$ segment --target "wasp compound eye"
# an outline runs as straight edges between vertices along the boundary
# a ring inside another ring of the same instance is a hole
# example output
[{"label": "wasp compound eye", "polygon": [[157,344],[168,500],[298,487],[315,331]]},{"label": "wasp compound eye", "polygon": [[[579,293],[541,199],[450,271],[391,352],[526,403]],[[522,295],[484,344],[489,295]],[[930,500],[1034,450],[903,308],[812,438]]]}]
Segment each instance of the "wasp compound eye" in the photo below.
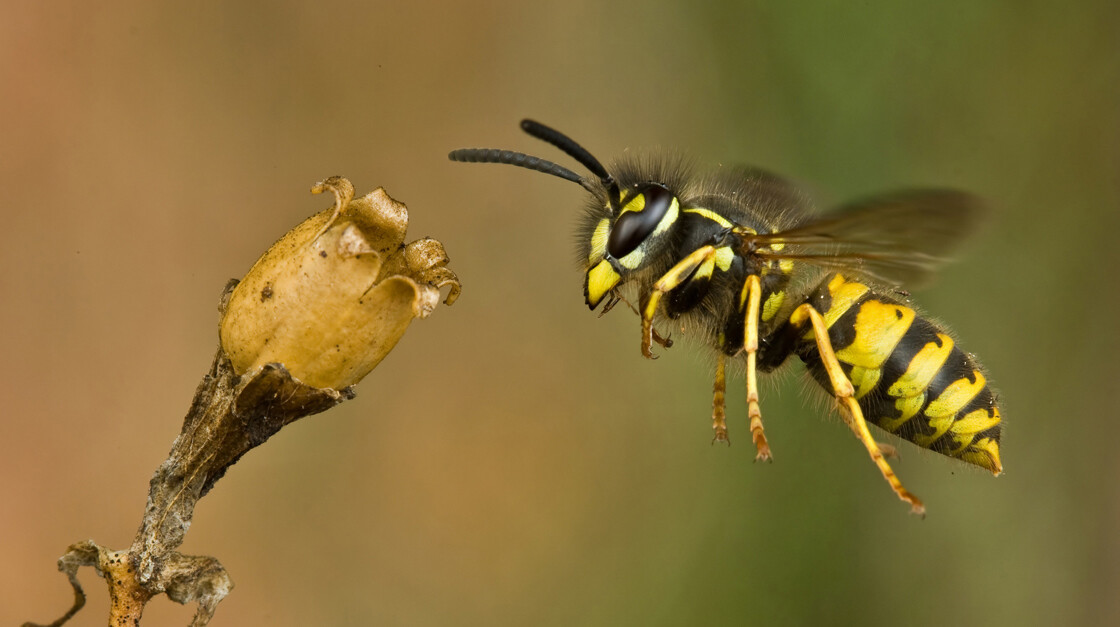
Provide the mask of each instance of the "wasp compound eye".
[{"label": "wasp compound eye", "polygon": [[633,251],[654,231],[671,206],[674,197],[671,191],[659,184],[650,184],[637,196],[623,207],[623,212],[614,225],[608,238],[607,251],[613,258],[621,258]]}]

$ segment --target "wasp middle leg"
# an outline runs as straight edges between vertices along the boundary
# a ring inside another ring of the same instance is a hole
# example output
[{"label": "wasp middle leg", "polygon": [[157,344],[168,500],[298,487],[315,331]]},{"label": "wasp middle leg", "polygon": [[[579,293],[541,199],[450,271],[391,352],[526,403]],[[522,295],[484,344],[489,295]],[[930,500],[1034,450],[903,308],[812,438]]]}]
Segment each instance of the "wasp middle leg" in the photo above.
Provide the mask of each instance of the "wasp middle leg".
[{"label": "wasp middle leg", "polygon": [[749,422],[753,440],[756,446],[756,461],[772,461],[772,455],[763,428],[759,400],[757,374],[757,355],[759,347],[759,326],[762,286],[758,275],[751,274],[746,279],[740,299],[740,306],[745,305],[746,312],[743,350],[746,354],[747,364],[746,385]]}]

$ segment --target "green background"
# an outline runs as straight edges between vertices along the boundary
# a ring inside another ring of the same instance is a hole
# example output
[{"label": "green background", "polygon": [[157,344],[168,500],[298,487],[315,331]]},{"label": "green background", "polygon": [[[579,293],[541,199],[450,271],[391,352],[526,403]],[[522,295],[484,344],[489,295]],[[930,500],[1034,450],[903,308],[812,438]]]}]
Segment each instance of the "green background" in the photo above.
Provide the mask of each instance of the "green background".
[{"label": "green background", "polygon": [[[465,286],[461,301],[414,325],[392,355],[358,387],[356,401],[292,426],[238,464],[200,505],[183,551],[218,556],[238,584],[213,625],[900,625],[1099,625],[1120,623],[1120,427],[1116,406],[1120,248],[1120,4],[1035,2],[495,3],[7,3],[0,10],[0,143],[2,398],[0,425],[0,624],[53,619],[69,605],[70,591],[53,563],[69,543],[89,538],[116,548],[129,545],[142,512],[148,479],[165,454],[214,351],[220,289],[288,228],[329,203],[307,193],[312,182],[341,173],[362,192],[381,186],[410,207],[410,236],[442,239]],[[677,147],[710,163],[755,163],[805,182],[825,206],[882,189],[939,184],[973,190],[992,203],[992,219],[916,301],[984,362],[1003,405],[1005,475],[998,478],[907,445],[894,469],[930,509],[926,520],[911,517],[797,365],[763,384],[762,407],[776,461],[754,465],[740,384],[728,389],[732,447],[710,446],[711,356],[681,345],[653,363],[640,357],[638,320],[621,309],[600,320],[586,310],[572,250],[584,191],[564,181],[510,168],[449,163],[448,150],[471,145],[518,149],[569,162],[517,129],[527,115],[567,131],[605,161],[637,147]],[[85,571],[90,603],[74,625],[104,625],[107,603],[102,584]],[[147,610],[145,624],[186,624],[194,611],[158,598]]]}]

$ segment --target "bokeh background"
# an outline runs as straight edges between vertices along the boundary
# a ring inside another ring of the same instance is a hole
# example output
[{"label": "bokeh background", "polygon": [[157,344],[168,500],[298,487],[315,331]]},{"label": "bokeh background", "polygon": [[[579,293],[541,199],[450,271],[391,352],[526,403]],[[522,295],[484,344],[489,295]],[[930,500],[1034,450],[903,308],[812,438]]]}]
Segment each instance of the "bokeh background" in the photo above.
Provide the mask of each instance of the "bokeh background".
[{"label": "bokeh background", "polygon": [[[461,301],[414,325],[395,352],[359,386],[356,401],[293,425],[240,462],[200,505],[183,551],[218,556],[237,582],[213,625],[804,625],[1100,625],[1120,623],[1120,424],[1116,407],[1120,248],[1120,5],[1109,2],[723,2],[571,2],[560,3],[8,2],[0,9],[0,263],[0,550],[0,624],[51,620],[68,608],[72,594],[54,564],[69,543],[87,538],[118,548],[131,543],[152,471],[163,459],[216,346],[217,297],[279,234],[329,202],[307,192],[312,183],[334,173],[350,177],[361,192],[382,185],[411,208],[411,236],[441,238],[465,284]],[[895,469],[930,508],[926,520],[914,519],[888,489],[863,450],[797,371],[764,386],[763,409],[776,461],[755,466],[739,385],[729,392],[733,447],[710,446],[711,359],[701,351],[674,348],[654,363],[639,357],[637,319],[621,309],[600,320],[584,308],[572,241],[584,191],[564,181],[506,167],[450,164],[449,149],[478,145],[526,150],[567,163],[557,151],[520,133],[517,122],[528,115],[559,127],[606,160],[632,147],[676,147],[714,163],[757,163],[808,183],[825,205],[887,188],[940,184],[972,190],[990,199],[994,217],[918,301],[985,362],[1004,404],[1006,474],[999,479],[905,445]],[[194,611],[161,598],[148,605],[146,625],[185,625]],[[89,604],[73,625],[105,624],[104,585],[86,570]]]}]

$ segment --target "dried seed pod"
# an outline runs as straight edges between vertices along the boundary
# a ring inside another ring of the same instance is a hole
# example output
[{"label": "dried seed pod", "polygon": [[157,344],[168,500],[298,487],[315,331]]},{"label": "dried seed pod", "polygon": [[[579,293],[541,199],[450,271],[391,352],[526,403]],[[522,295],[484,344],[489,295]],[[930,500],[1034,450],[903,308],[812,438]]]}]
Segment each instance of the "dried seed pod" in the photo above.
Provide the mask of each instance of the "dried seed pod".
[{"label": "dried seed pod", "polygon": [[446,265],[449,261],[441,243],[429,237],[404,245],[408,209],[380,188],[355,200],[352,183],[342,177],[332,177],[313,186],[312,193],[331,191],[335,196],[334,206],[305,220],[276,242],[255,264],[229,297],[220,326],[221,344],[238,374],[246,374],[270,363],[282,363],[293,377],[313,387],[341,389],[357,383],[388,354],[414,318],[428,316],[439,301],[441,287],[450,287],[444,303],[450,305],[460,294],[460,281]]}]

